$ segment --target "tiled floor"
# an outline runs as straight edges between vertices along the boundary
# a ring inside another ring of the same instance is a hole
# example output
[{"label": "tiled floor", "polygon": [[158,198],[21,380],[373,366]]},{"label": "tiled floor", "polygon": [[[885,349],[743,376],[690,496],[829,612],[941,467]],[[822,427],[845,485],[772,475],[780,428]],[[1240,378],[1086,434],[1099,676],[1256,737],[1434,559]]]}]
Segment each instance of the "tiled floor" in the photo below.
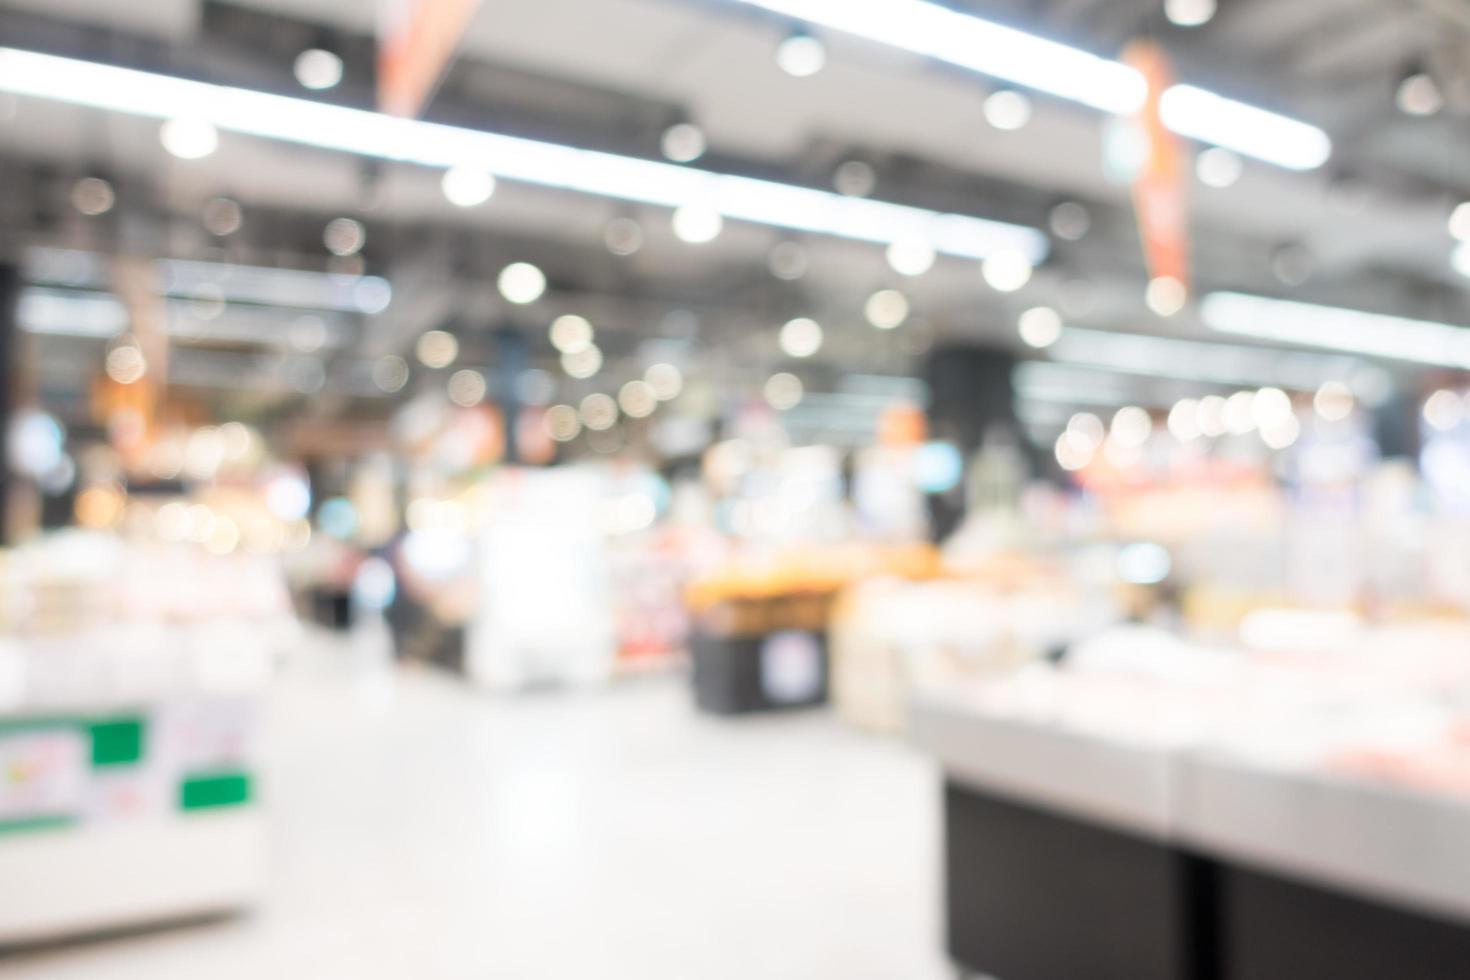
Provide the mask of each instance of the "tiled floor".
[{"label": "tiled floor", "polygon": [[286,673],[274,702],[269,788],[275,850],[272,890],[256,913],[231,920],[0,960],[0,976],[22,980],[161,980],[447,978],[526,980],[933,980],[952,976],[939,952],[936,775],[928,763],[899,742],[853,732],[821,714],[729,721],[698,716],[677,679],[641,680],[598,692],[491,698],[427,673],[392,674],[367,654],[320,642]]}]

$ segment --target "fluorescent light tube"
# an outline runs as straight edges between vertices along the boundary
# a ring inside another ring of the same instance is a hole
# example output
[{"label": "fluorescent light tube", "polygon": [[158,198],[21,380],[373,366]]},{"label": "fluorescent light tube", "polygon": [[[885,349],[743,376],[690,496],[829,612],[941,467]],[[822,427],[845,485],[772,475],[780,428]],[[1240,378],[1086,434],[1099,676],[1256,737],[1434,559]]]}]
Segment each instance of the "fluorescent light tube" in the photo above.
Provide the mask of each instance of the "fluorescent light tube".
[{"label": "fluorescent light tube", "polygon": [[[922,0],[734,0],[815,25],[819,25],[941,61],[1111,113],[1126,114],[1138,110],[1146,95],[1146,83],[1135,69],[1116,61]],[[1291,169],[1312,169],[1325,163],[1332,151],[1329,137],[1317,127],[1188,85],[1177,85],[1166,91],[1161,108],[1166,126],[1181,135]]]},{"label": "fluorescent light tube", "polygon": [[1229,292],[1207,294],[1200,304],[1201,315],[1207,325],[1216,331],[1292,344],[1357,353],[1387,359],[1470,370],[1470,328],[1448,324]]},{"label": "fluorescent light tube", "polygon": [[1215,343],[1068,327],[1047,353],[1053,361],[1092,367],[1127,374],[1203,382],[1228,386],[1251,387],[1269,383],[1292,389],[1315,390],[1323,381],[1345,377],[1358,365],[1352,357],[1286,352],[1260,347]]},{"label": "fluorescent light tube", "polygon": [[930,238],[938,252],[975,260],[999,252],[1015,252],[1039,263],[1048,253],[1047,238],[1035,228],[863,199],[763,180],[723,175],[690,167],[547,143],[266,93],[9,48],[0,48],[0,91],[159,119],[182,117],[207,120],[221,130],[441,169],[471,163],[500,178],[666,207],[694,204],[715,209],[728,217],[771,226],[884,244],[918,235]]}]

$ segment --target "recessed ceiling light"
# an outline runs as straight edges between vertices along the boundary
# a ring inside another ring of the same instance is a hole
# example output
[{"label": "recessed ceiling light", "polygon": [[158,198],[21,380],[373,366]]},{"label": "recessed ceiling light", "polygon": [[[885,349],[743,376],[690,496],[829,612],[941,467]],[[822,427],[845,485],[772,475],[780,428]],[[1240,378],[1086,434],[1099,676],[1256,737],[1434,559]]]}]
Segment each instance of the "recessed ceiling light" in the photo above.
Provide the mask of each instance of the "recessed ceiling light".
[{"label": "recessed ceiling light", "polygon": [[476,167],[460,165],[445,171],[441,181],[442,192],[449,202],[459,207],[468,208],[477,206],[489,200],[496,190],[496,180],[488,171]]},{"label": "recessed ceiling light", "polygon": [[1188,27],[1196,27],[1208,23],[1217,13],[1217,0],[1165,0],[1164,7],[1166,16],[1175,26]]},{"label": "recessed ceiling light", "polygon": [[214,125],[207,120],[189,117],[175,117],[164,122],[160,130],[160,139],[165,149],[175,157],[188,160],[201,159],[210,155],[217,149],[219,141],[218,132]]},{"label": "recessed ceiling light", "polygon": [[910,311],[909,301],[903,293],[894,289],[884,289],[876,292],[870,296],[865,305],[865,315],[870,324],[878,329],[887,330],[897,329],[907,318]]},{"label": "recessed ceiling light", "polygon": [[1018,333],[1024,343],[1034,348],[1043,349],[1051,346],[1060,339],[1063,329],[1063,322],[1056,310],[1048,307],[1035,307],[1022,313],[1018,321]]},{"label": "recessed ceiling light", "polygon": [[825,67],[827,59],[826,46],[818,39],[804,32],[798,32],[787,37],[778,46],[776,53],[776,61],[780,68],[789,75],[800,78],[809,77],[818,73]]},{"label": "recessed ceiling light", "polygon": [[992,93],[984,102],[984,116],[988,123],[995,128],[1004,131],[1013,131],[1024,127],[1031,119],[1033,112],[1032,103],[1029,97],[1019,91],[1005,89]]},{"label": "recessed ceiling light", "polygon": [[677,163],[690,163],[704,155],[707,147],[705,134],[701,128],[691,122],[682,122],[669,126],[662,135],[660,142],[661,151],[666,158]]},{"label": "recessed ceiling light", "polygon": [[1024,287],[1031,279],[1034,268],[1030,260],[1020,253],[1003,251],[986,258],[982,264],[982,274],[986,282],[993,288],[1001,292],[1014,292]]},{"label": "recessed ceiling light", "polygon": [[926,241],[916,238],[907,238],[893,242],[886,251],[886,257],[891,269],[903,275],[913,277],[922,275],[931,269],[936,259],[935,249]]},{"label": "recessed ceiling light", "polygon": [[1445,102],[1444,94],[1436,80],[1424,70],[1414,70],[1405,76],[1398,86],[1395,97],[1396,104],[1400,111],[1406,114],[1421,117],[1434,115],[1443,109]]},{"label": "recessed ceiling light", "polygon": [[519,305],[526,305],[534,302],[544,294],[547,284],[545,274],[537,266],[523,262],[516,262],[505,267],[498,276],[497,282],[498,290],[507,301]]},{"label": "recessed ceiling light", "polygon": [[793,358],[806,358],[815,354],[821,348],[823,341],[823,330],[817,322],[809,318],[802,317],[790,320],[782,328],[779,335],[779,344],[784,353]]},{"label": "recessed ceiling light", "polygon": [[300,53],[295,60],[293,68],[296,79],[303,87],[313,90],[326,90],[338,86],[343,76],[344,65],[341,58],[333,52],[320,48],[311,48]]},{"label": "recessed ceiling light", "polygon": [[672,225],[675,235],[681,240],[690,244],[705,244],[717,238],[723,229],[723,219],[719,212],[712,208],[694,205],[685,205],[674,210],[672,217]]},{"label": "recessed ceiling light", "polygon": [[1217,147],[1213,147],[1201,151],[1196,158],[1196,175],[1200,182],[1209,187],[1219,189],[1227,188],[1237,183],[1243,173],[1244,163],[1241,157],[1232,151]]}]

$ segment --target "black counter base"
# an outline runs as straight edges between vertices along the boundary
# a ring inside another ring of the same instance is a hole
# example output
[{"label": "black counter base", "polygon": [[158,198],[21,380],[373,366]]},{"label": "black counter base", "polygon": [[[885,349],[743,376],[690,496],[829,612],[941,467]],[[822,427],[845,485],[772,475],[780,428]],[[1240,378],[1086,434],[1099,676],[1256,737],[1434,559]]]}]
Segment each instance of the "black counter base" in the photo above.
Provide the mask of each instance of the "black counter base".
[{"label": "black counter base", "polygon": [[1470,980],[1470,927],[1320,886],[1286,879],[1006,799],[948,780],[944,788],[946,911],[949,953],[964,977],[969,971],[1003,980]]}]

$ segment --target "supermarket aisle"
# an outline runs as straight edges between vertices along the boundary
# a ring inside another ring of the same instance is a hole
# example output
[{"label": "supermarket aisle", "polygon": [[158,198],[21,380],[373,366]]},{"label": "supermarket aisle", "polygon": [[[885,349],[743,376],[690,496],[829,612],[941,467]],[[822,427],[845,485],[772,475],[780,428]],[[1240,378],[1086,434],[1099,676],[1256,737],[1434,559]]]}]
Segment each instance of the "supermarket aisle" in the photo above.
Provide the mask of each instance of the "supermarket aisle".
[{"label": "supermarket aisle", "polygon": [[251,917],[0,961],[0,974],[20,980],[318,977],[693,980],[935,979],[950,976],[939,956],[935,779],[927,762],[900,744],[850,732],[821,715],[727,722],[698,717],[676,680],[638,681],[607,692],[487,699],[443,678],[422,673],[390,675],[365,654],[321,639],[284,677],[275,701],[269,785],[276,839],[271,899]]}]

